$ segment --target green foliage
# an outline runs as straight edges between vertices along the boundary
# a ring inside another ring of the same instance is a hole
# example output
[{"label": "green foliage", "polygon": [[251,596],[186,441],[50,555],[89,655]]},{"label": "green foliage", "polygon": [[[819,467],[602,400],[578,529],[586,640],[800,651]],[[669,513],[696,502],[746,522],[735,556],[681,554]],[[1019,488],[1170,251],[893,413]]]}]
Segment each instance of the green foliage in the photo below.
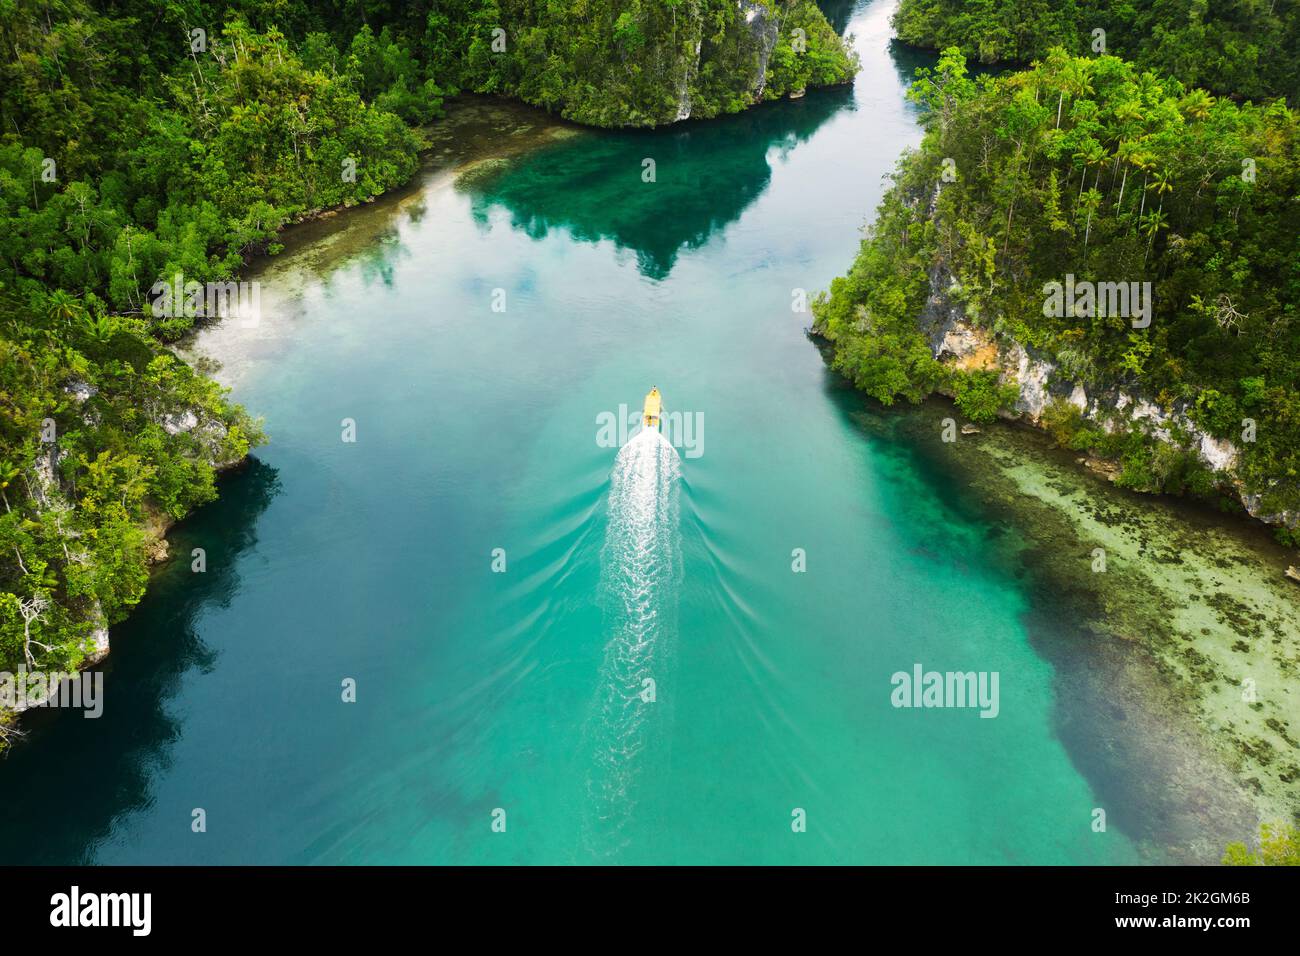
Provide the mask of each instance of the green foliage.
[{"label": "green foliage", "polygon": [[[126,55],[106,47],[101,59],[65,64],[61,75],[42,64],[60,64],[66,23],[49,32],[20,11],[10,26],[21,54],[4,63],[5,93],[0,99],[5,128],[0,145],[0,282],[26,297],[52,287],[74,295],[99,294],[113,310],[143,312],[153,282],[178,273],[200,282],[232,276],[248,256],[265,250],[283,223],[320,209],[363,201],[407,180],[417,166],[418,141],[398,116],[363,99],[369,91],[410,118],[425,119],[438,109],[437,90],[418,86],[410,59],[399,54],[385,32],[377,41],[366,29],[357,37],[344,74],[308,70],[276,29],[260,35],[238,20],[208,39],[208,53],[182,60],[124,107],[96,81],[96,71]],[[104,20],[69,4],[69,13],[85,13],[96,44],[104,44],[110,31]],[[331,60],[329,44],[317,37],[310,51],[318,63]],[[55,160],[56,179],[46,183],[40,175],[44,156]],[[173,337],[190,323],[160,322],[160,332]],[[74,132],[66,117],[69,112],[85,117]],[[345,160],[355,165],[355,176],[344,176]],[[62,95],[47,99],[43,90],[57,88]]]},{"label": "green foliage", "polygon": [[[1214,92],[1254,99],[1283,96],[1294,101],[1300,90],[1294,65],[1300,55],[1300,20],[1294,0],[1222,0],[1189,3],[1170,0],[1015,0],[902,0],[893,22],[900,40],[934,50],[955,47],[983,63],[1025,63],[1045,57],[1054,46],[1076,55],[1103,52],[1129,59],[1140,68],[1172,75],[1188,86],[1200,86]],[[1105,50],[1095,49],[1094,29],[1105,30]]]},{"label": "green foliage", "polygon": [[[480,92],[505,93],[583,123],[602,126],[649,126],[675,121],[684,111],[700,119],[738,111],[764,98],[775,98],[807,87],[850,82],[857,67],[851,53],[811,0],[670,0],[585,0],[579,3],[537,4],[524,0],[448,0],[430,14],[423,42],[433,53],[434,68],[458,86]],[[796,31],[802,31],[807,47],[795,50]],[[505,37],[493,37],[497,28],[506,30]]]},{"label": "green foliage", "polygon": [[1234,866],[1300,866],[1300,831],[1294,825],[1265,823],[1260,826],[1258,851],[1253,851],[1242,843],[1231,843],[1226,848],[1222,864]]},{"label": "green foliage", "polygon": [[988,423],[995,420],[999,411],[1010,409],[1018,396],[1018,388],[1013,384],[999,384],[999,372],[988,370],[968,372],[958,372],[953,375],[951,386],[956,404],[965,416],[975,423]]},{"label": "green foliage", "polygon": [[[0,296],[0,670],[13,670],[28,657],[44,668],[74,668],[85,655],[93,628],[120,620],[140,598],[147,582],[146,527],[167,517],[176,519],[215,496],[215,468],[239,460],[262,438],[257,424],[228,402],[222,389],[167,352],[148,335],[143,320],[109,316],[93,295],[85,301],[61,295],[35,296],[25,304],[8,293]],[[22,606],[39,611],[24,623]]]},{"label": "green foliage", "polygon": [[[1075,58],[1058,49],[1026,72],[969,80],[959,51],[948,50],[934,71],[923,72],[912,93],[926,108],[927,132],[920,150],[904,158],[852,269],[813,304],[817,329],[836,345],[835,367],[881,401],[919,397],[937,386],[920,325],[932,291],[940,292],[977,325],[1046,354],[1057,365],[1056,382],[1147,396],[1165,409],[1184,409],[1194,424],[1240,448],[1238,475],[1268,513],[1300,507],[1300,234],[1300,118],[1281,103],[1239,105],[1158,77],[1112,56]],[[1120,459],[1120,482],[1131,487],[1198,493],[1213,481],[1189,448],[1166,447],[1137,426],[1110,433],[1049,409],[1049,426],[1073,446]],[[1151,326],[1139,330],[1123,315],[1045,314],[1045,284],[1064,281],[1068,272],[1080,281],[1152,283]],[[1241,440],[1246,417],[1256,422],[1255,441]],[[958,172],[954,182],[942,181],[945,159]]]}]

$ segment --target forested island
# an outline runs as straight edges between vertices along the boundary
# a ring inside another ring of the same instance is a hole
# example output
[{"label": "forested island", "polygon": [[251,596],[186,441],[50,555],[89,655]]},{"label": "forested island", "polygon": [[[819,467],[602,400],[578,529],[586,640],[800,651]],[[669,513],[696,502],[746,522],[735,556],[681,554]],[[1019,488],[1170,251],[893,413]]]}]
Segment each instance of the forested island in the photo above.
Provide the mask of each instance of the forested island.
[{"label": "forested island", "polygon": [[815,305],[816,329],[834,344],[834,365],[864,391],[886,404],[944,391],[973,422],[989,421],[999,413],[1027,418],[1050,429],[1061,444],[1096,457],[1093,463],[1128,489],[1213,496],[1220,489],[1294,545],[1300,518],[1300,339],[1296,310],[1300,292],[1298,117],[1280,97],[1257,102],[1224,97],[1111,55],[1073,55],[1058,46],[1025,71],[972,79],[959,49],[947,49],[935,71],[925,71],[910,94],[926,108],[927,134],[920,149],[904,158],[852,269]]},{"label": "forested island", "polygon": [[[260,425],[169,347],[206,316],[201,301],[182,309],[187,283],[230,284],[253,256],[276,252],[279,229],[325,210],[359,204],[409,180],[419,167],[423,128],[440,117],[444,97],[466,90],[514,97],[583,124],[642,127],[729,113],[815,86],[851,82],[856,62],[812,0],[680,0],[537,5],[519,0],[367,3],[111,2],[9,0],[0,6],[0,401],[0,671],[69,671],[106,653],[108,626],[122,619],[141,597],[165,527],[216,496],[215,477],[264,439]],[[160,309],[160,294],[175,287],[175,305]]]}]

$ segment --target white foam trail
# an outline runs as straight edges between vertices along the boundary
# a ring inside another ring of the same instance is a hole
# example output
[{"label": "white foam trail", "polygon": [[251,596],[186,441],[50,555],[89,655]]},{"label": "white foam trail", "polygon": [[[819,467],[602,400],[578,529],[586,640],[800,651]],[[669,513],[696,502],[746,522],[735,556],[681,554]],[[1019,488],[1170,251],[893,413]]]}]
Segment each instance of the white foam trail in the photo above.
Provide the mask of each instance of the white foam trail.
[{"label": "white foam trail", "polygon": [[646,745],[646,722],[665,707],[661,700],[648,704],[641,699],[646,677],[664,685],[674,649],[678,587],[680,579],[679,500],[680,459],[675,449],[657,430],[643,429],[620,449],[611,477],[607,529],[603,551],[600,589],[607,638],[597,694],[588,728],[594,761],[588,787],[591,799],[587,831],[592,849],[613,852],[622,844],[618,837],[632,809],[631,785],[637,769],[636,757]]}]

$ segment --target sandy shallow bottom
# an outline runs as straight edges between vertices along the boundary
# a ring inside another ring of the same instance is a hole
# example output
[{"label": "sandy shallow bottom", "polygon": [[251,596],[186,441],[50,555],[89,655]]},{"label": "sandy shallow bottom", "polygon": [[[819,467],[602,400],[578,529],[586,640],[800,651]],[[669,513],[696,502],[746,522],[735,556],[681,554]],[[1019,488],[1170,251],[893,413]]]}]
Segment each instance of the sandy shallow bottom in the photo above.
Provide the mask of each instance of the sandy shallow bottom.
[{"label": "sandy shallow bottom", "polygon": [[1133,836],[1167,848],[1172,862],[1218,862],[1225,841],[1250,841],[1261,821],[1300,821],[1300,588],[1282,575],[1295,553],[1277,544],[1261,526],[1196,505],[1123,491],[1081,467],[1073,454],[1060,451],[1043,434],[1000,422],[948,445],[940,441],[942,419],[956,414],[951,405],[937,399],[915,412],[862,414],[867,430],[906,434],[934,474],[951,476],[942,493],[961,499],[961,505],[996,516],[1006,527],[990,545],[990,559],[1009,562],[1035,597],[1025,622],[1037,649],[1057,668],[1057,730],[1080,769],[1099,788],[1142,808],[1142,819],[1121,821]]},{"label": "sandy shallow bottom", "polygon": [[381,245],[400,246],[402,226],[420,221],[431,196],[438,190],[468,187],[478,178],[500,173],[515,157],[543,145],[586,134],[584,129],[523,105],[486,97],[463,96],[448,104],[446,116],[423,132],[429,147],[423,156],[421,170],[408,185],[363,206],[336,211],[285,229],[280,238],[282,252],[252,262],[243,277],[261,283],[261,318],[253,325],[235,322],[216,323],[201,327],[179,345],[178,351],[189,361],[202,367],[228,388],[235,385],[255,367],[294,345],[305,310],[311,307],[313,291],[337,271]]}]

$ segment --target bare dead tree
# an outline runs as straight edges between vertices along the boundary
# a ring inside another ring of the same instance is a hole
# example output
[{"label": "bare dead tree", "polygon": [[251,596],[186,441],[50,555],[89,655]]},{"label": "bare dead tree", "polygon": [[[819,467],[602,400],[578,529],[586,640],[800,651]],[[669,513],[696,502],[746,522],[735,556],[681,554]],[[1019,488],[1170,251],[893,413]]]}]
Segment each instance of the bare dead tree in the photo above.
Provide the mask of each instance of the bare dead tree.
[{"label": "bare dead tree", "polygon": [[0,710],[0,752],[15,740],[24,736],[24,734],[12,720],[3,710]]},{"label": "bare dead tree", "polygon": [[47,652],[51,650],[50,646],[31,637],[31,626],[33,622],[41,620],[50,605],[48,598],[40,594],[35,594],[28,598],[22,598],[19,603],[19,610],[24,622],[24,654],[29,668],[36,668],[36,658],[32,651],[33,645]]},{"label": "bare dead tree", "polygon": [[1222,293],[1217,300],[1216,319],[1220,328],[1226,331],[1231,330],[1239,330],[1241,321],[1248,317],[1236,309],[1228,293]]}]

